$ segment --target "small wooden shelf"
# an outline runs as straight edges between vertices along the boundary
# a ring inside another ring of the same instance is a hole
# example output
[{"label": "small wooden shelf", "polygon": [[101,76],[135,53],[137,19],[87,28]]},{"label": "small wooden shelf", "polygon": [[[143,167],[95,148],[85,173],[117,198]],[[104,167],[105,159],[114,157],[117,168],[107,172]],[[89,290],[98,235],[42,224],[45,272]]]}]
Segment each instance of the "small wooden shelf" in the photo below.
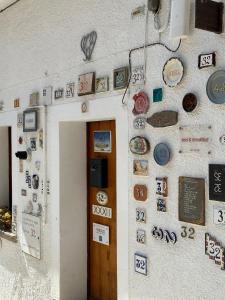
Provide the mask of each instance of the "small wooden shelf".
[{"label": "small wooden shelf", "polygon": [[3,238],[16,243],[17,241],[17,236],[15,234],[8,232],[7,232],[0,230],[0,238]]}]

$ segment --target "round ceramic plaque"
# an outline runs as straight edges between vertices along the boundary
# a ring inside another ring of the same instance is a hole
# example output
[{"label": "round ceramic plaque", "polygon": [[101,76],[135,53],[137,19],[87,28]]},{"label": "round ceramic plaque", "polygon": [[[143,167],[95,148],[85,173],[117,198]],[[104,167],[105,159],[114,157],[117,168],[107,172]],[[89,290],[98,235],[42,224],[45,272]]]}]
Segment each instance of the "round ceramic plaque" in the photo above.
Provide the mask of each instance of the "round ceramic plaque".
[{"label": "round ceramic plaque", "polygon": [[137,117],[133,122],[134,129],[145,129],[146,119],[147,118],[141,117]]},{"label": "round ceramic plaque", "polygon": [[168,60],[164,66],[163,71],[163,79],[166,85],[170,87],[174,87],[178,85],[181,81],[183,77],[184,70],[182,62],[177,58],[172,58]]},{"label": "round ceramic plaque", "polygon": [[221,104],[225,103],[225,72],[224,70],[220,70],[215,72],[209,77],[206,88],[207,95],[211,102],[215,103],[216,104]]},{"label": "round ceramic plaque", "polygon": [[137,136],[131,139],[129,144],[130,150],[133,154],[142,155],[146,154],[148,153],[150,149],[150,145],[148,140],[146,138],[139,136]]},{"label": "round ceramic plaque", "polygon": [[170,151],[169,147],[165,144],[164,143],[161,143],[157,144],[154,150],[154,158],[157,164],[163,166],[167,164],[170,160]]},{"label": "round ceramic plaque", "polygon": [[133,114],[135,115],[142,114],[146,114],[149,108],[149,99],[146,93],[142,92],[138,92],[140,93],[134,95],[133,97],[134,103]]},{"label": "round ceramic plaque", "polygon": [[106,205],[108,202],[108,197],[107,193],[103,191],[99,191],[96,195],[96,199],[99,204],[102,205]]},{"label": "round ceramic plaque", "polygon": [[189,93],[184,96],[182,106],[183,104],[183,109],[187,112],[191,112],[196,108],[197,104],[197,98],[193,93]]}]

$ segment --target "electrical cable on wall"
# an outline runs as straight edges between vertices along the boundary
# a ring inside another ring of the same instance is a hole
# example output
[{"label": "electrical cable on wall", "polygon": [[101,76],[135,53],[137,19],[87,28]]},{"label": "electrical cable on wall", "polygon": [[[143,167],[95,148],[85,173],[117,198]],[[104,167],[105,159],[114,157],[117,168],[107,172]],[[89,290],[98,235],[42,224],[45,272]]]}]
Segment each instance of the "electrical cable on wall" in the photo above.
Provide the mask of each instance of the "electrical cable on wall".
[{"label": "electrical cable on wall", "polygon": [[156,42],[145,45],[135,48],[131,49],[129,52],[129,77],[127,86],[123,95],[122,102],[123,106],[125,104],[124,100],[127,93],[128,89],[129,88],[132,74],[132,67],[131,60],[131,56],[133,52],[141,50],[147,48],[155,46],[161,46],[167,49],[169,52],[176,53],[179,49],[181,45],[181,38],[177,47],[177,48],[173,50],[174,49],[169,48],[166,44],[160,42]]}]

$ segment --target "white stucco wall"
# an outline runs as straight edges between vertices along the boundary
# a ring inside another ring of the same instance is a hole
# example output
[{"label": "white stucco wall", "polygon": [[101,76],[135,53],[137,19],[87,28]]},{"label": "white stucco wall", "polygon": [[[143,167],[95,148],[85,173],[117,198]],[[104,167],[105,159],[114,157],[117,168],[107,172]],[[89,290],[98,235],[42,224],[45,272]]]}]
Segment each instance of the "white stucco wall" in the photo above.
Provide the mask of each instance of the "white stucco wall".
[{"label": "white stucco wall", "polygon": [[[0,16],[0,94],[0,99],[5,103],[4,112],[0,114],[0,126],[12,126],[13,154],[17,148],[17,139],[16,130],[17,114],[13,107],[13,99],[20,97],[22,109],[27,108],[30,92],[41,91],[43,87],[51,85],[55,88],[64,87],[67,82],[75,81],[77,86],[77,75],[90,71],[96,71],[97,76],[110,75],[110,92],[100,95],[87,96],[82,99],[90,100],[88,113],[81,115],[80,108],[81,101],[77,96],[71,100],[59,101],[47,109],[48,165],[48,177],[50,181],[50,193],[47,210],[47,224],[43,224],[43,260],[40,262],[22,253],[19,241],[17,244],[4,240],[0,249],[0,299],[47,300],[60,298],[60,251],[60,239],[59,148],[59,122],[76,121],[84,122],[93,120],[116,119],[117,129],[117,160],[118,254],[118,291],[119,299],[154,299],[158,300],[171,299],[187,300],[192,299],[223,299],[225,274],[204,253],[204,233],[209,232],[225,245],[224,228],[213,225],[212,208],[216,203],[208,200],[208,163],[224,163],[224,149],[217,140],[224,132],[224,105],[218,107],[212,104],[206,96],[205,87],[208,78],[214,71],[225,67],[224,49],[225,45],[224,34],[219,35],[194,29],[194,9],[192,4],[191,17],[191,33],[188,39],[183,41],[180,49],[176,55],[182,59],[185,67],[185,76],[180,86],[172,90],[164,85],[161,74],[164,63],[173,55],[163,48],[158,46],[147,49],[147,79],[145,89],[151,100],[153,88],[164,86],[164,99],[161,103],[151,103],[149,114],[165,109],[173,109],[179,111],[179,123],[176,127],[160,130],[147,127],[144,133],[133,130],[132,101],[132,92],[126,99],[130,101],[128,107],[121,105],[121,92],[112,92],[112,70],[128,64],[128,49],[144,44],[145,18],[141,17],[131,20],[130,15],[132,9],[146,2],[138,0],[123,1],[115,0],[84,0],[80,1],[64,0],[22,0]],[[195,240],[185,240],[180,238],[180,234],[182,223],[178,221],[178,176],[193,176],[206,178],[206,227],[194,226],[196,233]],[[213,129],[212,156],[179,155],[178,126],[189,124],[211,124]],[[141,133],[150,139],[151,151],[146,157],[149,161],[150,177],[139,179],[132,176],[132,167],[133,155],[127,153],[129,138]],[[132,188],[135,183],[144,183],[148,185],[150,199],[143,205],[147,210],[147,223],[143,227],[147,234],[147,244],[142,246],[136,243],[136,236],[135,208],[140,205],[132,198]],[[155,176],[168,176],[169,182],[168,213],[160,213],[156,211]],[[80,40],[83,34],[96,29],[98,38],[91,63],[83,63],[83,55],[80,50]],[[164,168],[155,165],[152,154],[154,147],[159,141],[168,142],[172,151],[172,161]],[[151,236],[153,224],[176,231],[179,241],[173,246],[162,243]],[[22,203],[17,200],[20,187],[17,182],[18,162],[13,155],[13,202],[18,205],[18,235],[20,239]],[[187,115],[182,108],[182,98],[188,92],[195,92],[198,96],[200,105],[195,114]],[[199,71],[197,67],[198,54],[216,51],[217,57],[217,67]],[[134,273],[133,256],[136,251],[146,254],[149,260],[147,277]],[[158,35],[153,26],[153,16],[149,14],[148,42],[158,41]],[[144,62],[144,52],[137,52],[132,57],[133,64],[140,64]],[[177,42],[168,41],[167,30],[160,38],[172,48],[176,48]],[[163,0],[163,21],[169,1]],[[129,241],[128,238],[128,218],[129,220]],[[129,156],[129,169],[127,162]],[[129,135],[127,130],[129,123]],[[71,300],[75,299],[71,294]]]}]

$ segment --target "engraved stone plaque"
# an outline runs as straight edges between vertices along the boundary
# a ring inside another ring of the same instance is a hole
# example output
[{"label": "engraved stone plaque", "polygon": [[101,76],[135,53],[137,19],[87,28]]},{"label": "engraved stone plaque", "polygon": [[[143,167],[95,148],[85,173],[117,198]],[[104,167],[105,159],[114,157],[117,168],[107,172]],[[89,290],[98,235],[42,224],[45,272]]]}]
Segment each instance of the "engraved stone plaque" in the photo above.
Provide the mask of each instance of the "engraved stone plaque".
[{"label": "engraved stone plaque", "polygon": [[218,201],[225,202],[225,165],[219,164],[210,164],[209,167],[209,200],[213,200]]},{"label": "engraved stone plaque", "polygon": [[183,177],[179,177],[179,220],[184,222],[191,223],[199,225],[205,225],[205,179],[201,178]]},{"label": "engraved stone plaque", "polygon": [[149,118],[147,119],[147,123],[153,127],[158,128],[172,126],[177,124],[178,120],[178,112],[174,111],[162,111],[154,114]]}]

